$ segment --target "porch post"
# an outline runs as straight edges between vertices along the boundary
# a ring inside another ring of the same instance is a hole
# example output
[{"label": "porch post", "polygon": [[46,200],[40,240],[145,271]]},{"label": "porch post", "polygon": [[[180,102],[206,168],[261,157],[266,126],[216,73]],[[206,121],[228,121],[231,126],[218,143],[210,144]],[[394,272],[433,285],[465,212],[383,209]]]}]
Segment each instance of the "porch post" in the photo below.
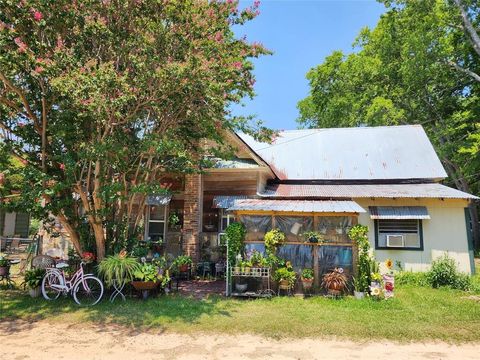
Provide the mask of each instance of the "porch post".
[{"label": "porch post", "polygon": [[203,188],[202,183],[202,174],[191,174],[185,176],[184,208],[184,223],[183,228],[184,232],[183,239],[183,250],[185,254],[191,256],[194,262],[198,262],[199,258],[199,240],[202,227]]}]

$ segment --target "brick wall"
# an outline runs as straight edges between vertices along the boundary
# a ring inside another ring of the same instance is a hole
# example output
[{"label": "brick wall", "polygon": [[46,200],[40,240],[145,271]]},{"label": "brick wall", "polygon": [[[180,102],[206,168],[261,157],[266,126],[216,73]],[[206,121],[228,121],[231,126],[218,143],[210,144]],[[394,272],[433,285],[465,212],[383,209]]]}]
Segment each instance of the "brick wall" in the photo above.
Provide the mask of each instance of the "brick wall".
[{"label": "brick wall", "polygon": [[202,206],[203,202],[202,175],[198,174],[193,174],[191,175],[186,175],[185,180],[184,205],[184,221],[183,228],[184,232],[183,243],[183,250],[185,254],[191,256],[195,263],[199,260],[199,234],[201,231]]}]

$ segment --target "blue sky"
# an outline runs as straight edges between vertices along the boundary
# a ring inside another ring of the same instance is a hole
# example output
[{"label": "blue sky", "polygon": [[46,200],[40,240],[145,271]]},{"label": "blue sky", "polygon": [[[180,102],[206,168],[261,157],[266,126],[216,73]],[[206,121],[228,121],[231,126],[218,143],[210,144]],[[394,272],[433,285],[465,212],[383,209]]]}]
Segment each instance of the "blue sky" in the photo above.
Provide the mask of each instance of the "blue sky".
[{"label": "blue sky", "polygon": [[[251,101],[245,99],[245,107],[236,106],[232,109],[236,115],[254,115],[263,120],[268,127],[275,129],[293,129],[297,127],[295,120],[298,116],[297,102],[308,94],[308,83],[305,76],[309,69],[319,64],[334,50],[342,50],[347,53],[352,51],[352,43],[363,26],[374,27],[385,7],[373,0],[312,0],[308,1],[292,0],[262,0],[260,7],[261,14],[255,19],[244,26],[234,29],[239,36],[246,35],[249,42],[259,41],[275,53],[270,56],[265,56],[255,61],[255,70],[256,80],[255,89],[257,96]],[[240,1],[240,8],[251,5],[252,1]]]}]

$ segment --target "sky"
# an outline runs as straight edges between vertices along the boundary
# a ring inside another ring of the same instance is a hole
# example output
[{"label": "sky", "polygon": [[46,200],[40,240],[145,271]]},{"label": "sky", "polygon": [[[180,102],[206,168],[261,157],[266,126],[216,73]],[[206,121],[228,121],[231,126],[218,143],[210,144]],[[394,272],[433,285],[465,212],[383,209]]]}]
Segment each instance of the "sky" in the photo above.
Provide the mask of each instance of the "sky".
[{"label": "sky", "polygon": [[[366,26],[374,28],[384,10],[384,6],[373,0],[262,0],[260,7],[260,15],[252,21],[243,26],[234,29],[238,36],[246,35],[249,42],[258,41],[274,53],[269,56],[264,56],[254,61],[256,81],[255,88],[257,95],[253,100],[245,99],[244,107],[236,106],[232,108],[234,115],[253,115],[262,120],[267,127],[274,129],[294,129],[298,127],[296,120],[299,114],[296,107],[299,100],[307,96],[309,89],[305,75],[311,68],[323,62],[324,58],[337,49],[348,53],[352,52],[352,45],[360,30]],[[240,9],[251,5],[252,1],[240,1]]]}]

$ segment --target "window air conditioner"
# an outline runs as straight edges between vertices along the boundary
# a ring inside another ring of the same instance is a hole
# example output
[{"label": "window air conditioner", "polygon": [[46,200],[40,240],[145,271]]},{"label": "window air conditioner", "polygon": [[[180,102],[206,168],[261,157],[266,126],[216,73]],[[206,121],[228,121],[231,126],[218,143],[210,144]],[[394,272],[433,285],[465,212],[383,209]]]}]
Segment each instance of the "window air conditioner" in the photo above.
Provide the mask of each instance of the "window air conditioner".
[{"label": "window air conditioner", "polygon": [[405,239],[404,240],[404,235],[387,235],[387,247],[404,247]]}]

